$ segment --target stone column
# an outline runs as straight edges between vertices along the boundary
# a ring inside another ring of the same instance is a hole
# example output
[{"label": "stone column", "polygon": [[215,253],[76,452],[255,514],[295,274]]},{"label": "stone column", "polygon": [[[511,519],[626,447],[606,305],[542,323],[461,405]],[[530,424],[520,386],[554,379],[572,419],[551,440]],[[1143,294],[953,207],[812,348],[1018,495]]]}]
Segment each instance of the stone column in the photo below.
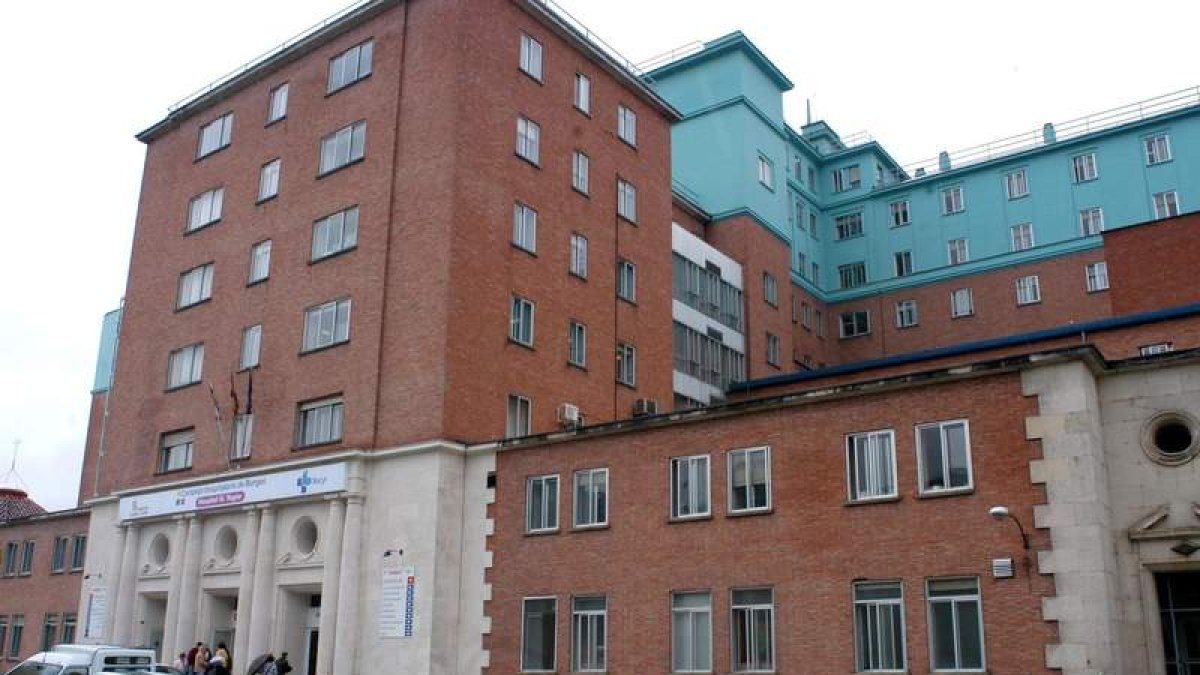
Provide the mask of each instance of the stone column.
[{"label": "stone column", "polygon": [[357,672],[355,662],[358,634],[357,620],[359,614],[360,568],[360,555],[363,520],[363,498],[360,494],[347,497],[343,545],[340,569],[336,629],[334,673],[349,675]]},{"label": "stone column", "polygon": [[329,512],[322,540],[323,569],[317,669],[317,675],[333,675],[335,640],[339,599],[340,570],[343,551],[343,537],[345,513],[344,501],[339,497],[329,500]]},{"label": "stone column", "polygon": [[[106,600],[110,607],[116,602],[121,593],[121,583],[123,575],[123,558],[126,535],[126,527],[118,521],[116,528],[116,537],[112,544],[110,555],[103,579],[107,596]],[[106,619],[106,638],[115,643],[115,612],[111,608]]]},{"label": "stone column", "polygon": [[[173,661],[173,656],[186,651],[191,646],[185,642],[178,643],[177,627],[180,605],[183,564],[186,554],[184,550],[187,532],[187,521],[182,517],[177,517],[175,531],[170,544],[168,573],[169,577],[169,587],[164,622],[164,633],[160,660],[168,662]],[[185,648],[180,650],[180,644]]]},{"label": "stone column", "polygon": [[272,505],[262,506],[260,531],[258,542],[252,598],[252,615],[247,645],[246,658],[251,659],[260,654],[267,652],[270,647],[270,630],[275,620],[274,616],[276,527],[276,515]]},{"label": "stone column", "polygon": [[133,616],[136,597],[137,570],[139,561],[137,552],[140,540],[139,526],[130,524],[125,527],[121,537],[124,541],[123,561],[119,571],[119,589],[112,601],[115,605],[113,629],[111,635],[112,642],[117,645],[127,645],[132,642]]},{"label": "stone column", "polygon": [[207,636],[203,637],[197,635],[197,626],[200,577],[200,568],[202,557],[202,520],[196,516],[188,516],[187,543],[182,571],[182,578],[176,638],[176,647],[173,653],[186,652],[189,645],[201,640],[207,641]]},{"label": "stone column", "polygon": [[258,655],[248,653],[249,634],[253,619],[253,595],[258,538],[260,523],[260,512],[256,507],[247,508],[239,544],[239,563],[240,571],[237,601],[237,619],[235,629],[235,639],[233,647],[233,657],[241,663],[248,664],[249,660]]}]

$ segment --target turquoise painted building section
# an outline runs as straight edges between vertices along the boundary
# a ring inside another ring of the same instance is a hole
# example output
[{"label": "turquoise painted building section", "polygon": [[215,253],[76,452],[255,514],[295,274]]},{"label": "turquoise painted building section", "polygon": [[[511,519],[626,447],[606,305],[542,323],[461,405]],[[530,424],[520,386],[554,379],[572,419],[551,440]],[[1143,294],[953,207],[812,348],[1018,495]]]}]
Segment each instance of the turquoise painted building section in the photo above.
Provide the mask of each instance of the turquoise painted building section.
[{"label": "turquoise painted building section", "polygon": [[92,394],[105,392],[111,387],[113,370],[117,353],[117,344],[122,310],[118,309],[106,313],[102,321],[100,344],[97,359]]},{"label": "turquoise painted building section", "polygon": [[[1135,118],[1088,133],[1073,128],[1071,137],[1060,141],[1051,136],[1013,152],[964,164],[933,166],[926,175],[907,175],[877,142],[843,139],[825,122],[815,122],[795,131],[782,117],[782,96],[793,84],[739,32],[705,44],[702,50],[650,72],[646,77],[685,117],[672,127],[673,177],[715,220],[736,215],[750,215],[792,246],[793,279],[821,298],[833,302],[1101,246],[1100,236],[1085,236],[1079,212],[1100,207],[1106,230],[1155,219],[1153,194],[1174,191],[1180,213],[1195,210],[1200,198],[1200,91],[1160,114]],[[1171,160],[1148,165],[1145,140],[1158,134],[1170,139]],[[850,289],[839,288],[839,266],[864,263],[868,284]],[[863,235],[837,240],[834,220],[849,214],[862,214]],[[1098,172],[1095,180],[1075,181],[1072,171],[1073,157],[1094,153]],[[1029,194],[1009,199],[1006,175],[1024,170]],[[964,208],[959,213],[943,214],[943,190],[961,188]],[[952,239],[967,239],[969,261],[950,266],[948,245]],[[1032,225],[1033,247],[1013,251],[1013,226]],[[835,191],[834,173],[857,165],[858,185]],[[891,204],[907,200],[910,224],[893,226]],[[911,251],[913,273],[897,277],[895,253]],[[760,157],[772,165],[770,185],[760,182]]]}]

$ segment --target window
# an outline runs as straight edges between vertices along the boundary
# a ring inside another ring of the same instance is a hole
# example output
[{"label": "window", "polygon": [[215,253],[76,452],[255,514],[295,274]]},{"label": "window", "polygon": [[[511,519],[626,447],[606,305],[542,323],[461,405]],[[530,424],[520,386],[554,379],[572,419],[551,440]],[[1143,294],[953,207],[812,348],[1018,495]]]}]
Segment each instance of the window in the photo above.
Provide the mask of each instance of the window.
[{"label": "window", "polygon": [[1020,169],[1005,176],[1006,195],[1009,200],[1027,196],[1029,192],[1027,174],[1025,169]]},{"label": "window", "polygon": [[194,231],[221,219],[222,213],[224,188],[220,187],[209,190],[190,199],[187,231]]},{"label": "window", "polygon": [[363,159],[365,151],[366,121],[359,121],[338,130],[322,139],[320,145],[320,161],[319,174],[323,175],[334,171],[355,162]]},{"label": "window", "polygon": [[973,578],[961,579],[937,579],[928,581],[927,591],[930,634],[931,663],[933,670],[982,670],[984,666],[983,629],[978,580]]},{"label": "window", "polygon": [[576,150],[573,154],[572,171],[572,188],[585,195],[589,194],[589,187],[590,179],[589,175],[590,165],[590,160],[588,155]]},{"label": "window", "polygon": [[1087,288],[1088,292],[1095,292],[1109,289],[1109,282],[1106,262],[1099,262],[1086,264],[1085,271]]},{"label": "window", "polygon": [[1175,191],[1166,191],[1153,194],[1153,198],[1155,217],[1157,219],[1167,218],[1179,215],[1179,209],[1177,195]]},{"label": "window", "polygon": [[618,105],[618,134],[619,138],[632,146],[636,146],[637,142],[637,120],[636,113],[631,109],[624,105]]},{"label": "window", "polygon": [[524,598],[522,605],[522,631],[521,668],[522,672],[553,672],[556,668],[556,606],[557,602],[555,598]]},{"label": "window", "polygon": [[62,644],[75,644],[76,628],[77,619],[75,613],[68,613],[63,615],[63,622],[61,640]]},{"label": "window", "polygon": [[24,617],[20,615],[14,615],[11,620],[9,650],[9,658],[14,659],[18,658],[20,653],[23,634],[24,622]]},{"label": "window", "polygon": [[1082,236],[1090,236],[1099,234],[1104,231],[1104,221],[1102,208],[1097,207],[1084,209],[1079,212],[1079,218]]},{"label": "window", "polygon": [[806,329],[811,329],[813,324],[813,309],[807,302],[801,304],[801,325]]},{"label": "window", "polygon": [[839,280],[839,287],[845,289],[859,287],[865,285],[867,281],[865,264],[864,261],[838,266]]},{"label": "window", "polygon": [[572,320],[569,325],[569,353],[568,362],[572,365],[585,368],[587,364],[586,360],[587,346],[587,333],[586,326],[578,321]]},{"label": "window", "polygon": [[191,467],[194,441],[194,432],[191,428],[183,431],[163,434],[160,444],[160,453],[159,472],[168,472],[186,469]]},{"label": "window", "polygon": [[896,475],[896,460],[894,452],[894,433],[890,430],[847,434],[847,464],[849,495],[850,501],[863,501],[897,496]]},{"label": "window", "polygon": [[913,271],[912,252],[907,250],[894,253],[895,273],[897,277],[909,276]]},{"label": "window", "polygon": [[636,187],[632,184],[624,180],[618,180],[617,207],[618,215],[635,224],[637,220],[637,196]]},{"label": "window", "polygon": [[971,488],[972,484],[972,474],[970,454],[968,424],[966,420],[950,421],[918,425],[916,429],[920,487],[922,493]]},{"label": "window", "polygon": [[266,280],[269,276],[270,260],[272,244],[271,240],[266,240],[253,245],[250,254],[250,264],[248,284],[252,284]]},{"label": "window", "polygon": [[874,672],[905,671],[906,660],[905,647],[905,630],[902,591],[900,582],[860,582],[854,584],[854,605],[856,668],[857,672]]},{"label": "window", "polygon": [[343,298],[317,305],[306,310],[302,352],[311,351],[347,342],[349,338],[349,328],[351,308],[351,298]]},{"label": "window", "polygon": [[4,657],[6,651],[8,646],[8,618],[5,616],[0,616],[0,658]]},{"label": "window", "polygon": [[532,409],[530,399],[520,395],[510,394],[507,399],[507,407],[506,438],[513,438],[527,435],[531,433],[531,422]]},{"label": "window", "polygon": [[44,619],[41,651],[48,651],[52,649],[56,643],[58,631],[58,616],[51,614],[47,614]]},{"label": "window", "polygon": [[586,527],[606,525],[608,521],[608,470],[604,468],[577,471],[574,475],[575,512],[574,517],[574,527]]},{"label": "window", "polygon": [[672,672],[710,672],[712,668],[712,605],[710,592],[681,592],[672,594]]},{"label": "window", "polygon": [[769,672],[774,670],[774,658],[773,639],[774,635],[773,614],[773,590],[769,588],[736,590],[732,591],[731,614],[732,665],[733,672]]},{"label": "window", "polygon": [[818,239],[818,233],[817,229],[818,225],[818,218],[816,213],[810,212],[809,215],[809,231],[811,236],[814,240]]},{"label": "window", "polygon": [[298,412],[296,442],[296,447],[305,447],[341,441],[343,433],[344,400],[339,396],[304,403],[298,406]]},{"label": "window", "polygon": [[870,334],[870,318],[869,311],[865,310],[857,310],[842,313],[840,316],[840,338],[846,338],[855,337]]},{"label": "window", "polygon": [[577,109],[586,114],[590,114],[590,104],[591,82],[590,78],[583,74],[577,73],[575,77],[574,98],[574,104]]},{"label": "window", "polygon": [[673,348],[672,352],[674,369],[683,374],[688,375],[722,390],[726,389],[730,383],[743,380],[745,375],[745,355],[740,351],[736,351],[725,344],[723,334],[717,330],[697,331],[679,322],[673,322],[672,328],[673,338]]},{"label": "window", "polygon": [[194,305],[211,298],[214,269],[212,262],[192,269],[180,275],[177,294],[177,309],[182,309]]},{"label": "window", "polygon": [[180,387],[199,382],[202,377],[204,346],[198,343],[173,350],[169,355],[168,389]]},{"label": "window", "polygon": [[[814,320],[814,329],[817,337],[824,338],[825,328],[823,318],[823,312],[816,310]],[[863,311],[864,317],[863,323],[866,327],[866,332],[869,332],[869,314]]]},{"label": "window", "polygon": [[36,542],[31,540],[24,542],[22,552],[22,560],[21,564],[20,575],[25,576],[31,575],[32,571]]},{"label": "window", "polygon": [[53,543],[51,573],[60,573],[66,570],[66,563],[67,549],[69,542],[69,538],[60,536],[56,536]]},{"label": "window", "polygon": [[631,387],[636,386],[636,351],[634,346],[626,343],[618,343],[616,350],[616,378],[619,383],[624,384]]},{"label": "window", "polygon": [[516,202],[514,207],[513,228],[513,245],[532,253],[536,251],[537,219],[537,211],[531,207],[520,202]]},{"label": "window", "polygon": [[956,318],[973,315],[973,295],[970,288],[955,289],[951,294],[952,318]]},{"label": "window", "polygon": [[87,536],[80,534],[73,537],[73,541],[71,557],[71,568],[73,571],[82,570],[84,566],[86,555]]},{"label": "window", "polygon": [[242,335],[239,365],[239,369],[247,369],[257,367],[260,361],[260,357],[262,328],[261,323],[247,327],[242,331]]},{"label": "window", "polygon": [[1169,137],[1165,134],[1159,134],[1144,139],[1144,144],[1147,166],[1168,162],[1172,159]]},{"label": "window", "polygon": [[764,302],[776,307],[778,306],[778,296],[776,279],[770,273],[764,272],[762,277]]},{"label": "window", "polygon": [[1032,304],[1040,302],[1040,287],[1039,278],[1036,274],[1017,278],[1016,282],[1017,304],[1022,305]]},{"label": "window", "polygon": [[235,415],[233,427],[230,454],[230,459],[235,461],[247,459],[251,456],[254,419],[254,415],[250,413],[244,413]]},{"label": "window", "polygon": [[511,303],[509,339],[523,345],[532,346],[534,337],[534,322],[535,306],[533,302],[522,297],[513,295]]},{"label": "window", "polygon": [[774,190],[774,168],[772,163],[766,156],[759,155],[757,164],[758,180],[762,185],[770,189]]},{"label": "window", "polygon": [[257,200],[261,202],[277,196],[279,191],[281,160],[277,158],[263,165],[260,170],[260,179]]},{"label": "window", "polygon": [[313,227],[311,254],[311,260],[316,261],[356,247],[359,218],[359,208],[354,206],[322,218],[314,222]]},{"label": "window", "polygon": [[840,192],[857,188],[861,183],[861,178],[859,165],[854,165],[834,170],[832,174],[834,192]]},{"label": "window", "polygon": [[918,325],[918,306],[915,300],[909,299],[896,302],[896,325],[899,329]]},{"label": "window", "polygon": [[1010,228],[1011,251],[1020,251],[1029,249],[1034,246],[1034,233],[1032,223],[1024,223],[1015,225]]},{"label": "window", "polygon": [[327,93],[333,93],[356,82],[369,76],[372,71],[373,40],[368,40],[345,51],[330,60]]},{"label": "window", "polygon": [[670,462],[671,479],[671,517],[679,519],[710,515],[710,472],[708,454],[695,456],[672,458]]},{"label": "window", "polygon": [[1140,346],[1139,349],[1139,355],[1144,357],[1168,353],[1174,351],[1172,342],[1162,342]]},{"label": "window", "polygon": [[536,165],[540,162],[540,125],[533,121],[521,116],[517,121],[516,154]]},{"label": "window", "polygon": [[744,449],[730,451],[728,455],[729,469],[729,487],[730,491],[728,508],[730,512],[744,512],[769,509],[771,504],[770,487],[770,471],[769,448],[763,447]]},{"label": "window", "polygon": [[1098,177],[1098,173],[1096,157],[1095,153],[1088,153],[1072,157],[1071,161],[1072,167],[1072,176],[1075,183],[1079,183],[1094,180]]},{"label": "window", "polygon": [[606,654],[606,597],[599,597],[575,597],[572,602],[572,672],[605,672]]},{"label": "window", "polygon": [[569,272],[578,277],[586,279],[588,272],[588,241],[586,237],[580,234],[576,233],[571,235],[570,244],[571,248],[570,253],[570,267]]},{"label": "window", "polygon": [[948,264],[953,265],[963,264],[969,260],[969,253],[968,240],[963,237],[958,239],[953,239],[948,242]]},{"label": "window", "polygon": [[780,341],[778,336],[768,332],[766,335],[766,359],[768,364],[774,366],[778,366],[780,361]]},{"label": "window", "polygon": [[631,261],[622,259],[618,261],[617,268],[617,294],[619,298],[632,302],[636,302],[636,265]]},{"label": "window", "polygon": [[231,142],[233,123],[233,113],[230,112],[200,127],[197,154],[197,159],[203,158],[228,146]]},{"label": "window", "polygon": [[863,234],[863,218],[861,212],[856,212],[835,217],[835,239],[840,240],[862,236]]},{"label": "window", "polygon": [[289,83],[284,83],[272,89],[269,94],[269,98],[267,122],[269,124],[284,119],[287,114],[289,89]]},{"label": "window", "polygon": [[519,66],[521,71],[540,82],[543,76],[543,47],[541,43],[527,34],[522,33],[520,43]]},{"label": "window", "polygon": [[943,189],[941,193],[942,199],[942,215],[951,215],[964,211],[963,187],[959,186],[952,187]]},{"label": "window", "polygon": [[4,568],[4,576],[15,576],[17,569],[19,544],[12,542],[8,542],[5,547]]},{"label": "window", "polygon": [[793,221],[798,229],[804,229],[805,225],[805,203],[799,194],[793,192],[791,195]]},{"label": "window", "polygon": [[530,477],[527,481],[526,525],[529,532],[552,531],[558,529],[558,508],[559,478],[556,474]]},{"label": "window", "polygon": [[908,200],[894,202],[889,205],[892,227],[899,227],[911,224],[910,213],[910,204]]}]

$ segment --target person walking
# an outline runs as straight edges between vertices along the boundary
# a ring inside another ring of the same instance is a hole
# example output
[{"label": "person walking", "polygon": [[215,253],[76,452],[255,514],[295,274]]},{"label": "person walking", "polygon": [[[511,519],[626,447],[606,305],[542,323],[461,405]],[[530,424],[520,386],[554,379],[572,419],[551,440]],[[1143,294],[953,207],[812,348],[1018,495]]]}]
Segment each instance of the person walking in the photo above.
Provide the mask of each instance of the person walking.
[{"label": "person walking", "polygon": [[182,672],[186,672],[187,654],[185,651],[184,653],[180,653],[172,665],[173,668]]},{"label": "person walking", "polygon": [[275,657],[272,655],[268,655],[265,662],[259,671],[260,675],[280,675],[278,669]]},{"label": "person walking", "polygon": [[197,642],[196,645],[189,650],[186,655],[183,669],[186,675],[195,675],[195,665],[197,654],[202,646],[202,642]]},{"label": "person walking", "polygon": [[193,660],[192,667],[192,673],[195,675],[207,675],[209,668],[209,662],[211,659],[211,651],[203,643],[199,643],[196,650],[196,654]]},{"label": "person walking", "polygon": [[231,656],[225,643],[221,642],[217,646],[216,657],[222,661],[226,673],[220,675],[225,675],[228,673],[232,673],[233,667]]},{"label": "person walking", "polygon": [[286,675],[294,669],[288,661],[288,653],[283,651],[279,659],[274,662],[277,670],[278,675]]}]

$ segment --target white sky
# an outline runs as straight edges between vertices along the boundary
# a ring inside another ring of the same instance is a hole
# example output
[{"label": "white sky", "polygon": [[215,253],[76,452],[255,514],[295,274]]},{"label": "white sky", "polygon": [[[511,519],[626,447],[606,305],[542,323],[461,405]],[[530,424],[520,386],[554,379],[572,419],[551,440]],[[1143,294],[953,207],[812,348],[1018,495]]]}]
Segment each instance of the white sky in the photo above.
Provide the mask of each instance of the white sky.
[{"label": "white sky", "polygon": [[[211,0],[189,3],[135,0],[68,2],[20,2],[6,6],[0,25],[0,63],[6,64],[0,127],[5,132],[0,177],[4,217],[0,283],[9,298],[0,310],[0,476],[7,470],[13,439],[22,439],[18,469],[35,498],[50,509],[74,506],[101,316],[118,305],[124,289],[144,152],[132,135],[162,117],[168,105],[346,5],[347,0]],[[815,2],[684,0],[558,0],[568,10],[635,63],[688,43],[742,29],[797,86],[784,100],[791,123],[803,124],[805,97],[812,97],[815,117],[826,119],[842,134],[868,130],[902,163],[928,159],[940,150],[962,148],[1200,83],[1192,33],[1200,18],[1200,2],[1147,0],[1136,3],[1008,0],[1004,2]]]}]

